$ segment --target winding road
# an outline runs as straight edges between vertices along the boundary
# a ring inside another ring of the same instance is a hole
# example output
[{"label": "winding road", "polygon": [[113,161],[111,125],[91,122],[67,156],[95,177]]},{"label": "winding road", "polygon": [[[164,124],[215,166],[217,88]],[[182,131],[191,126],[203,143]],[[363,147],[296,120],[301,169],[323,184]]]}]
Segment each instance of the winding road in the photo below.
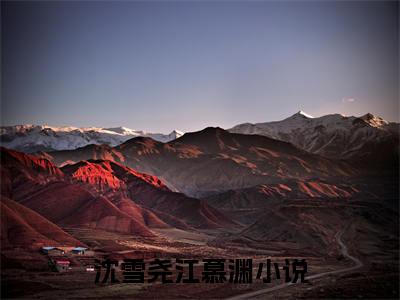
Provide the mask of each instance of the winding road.
[{"label": "winding road", "polygon": [[[364,263],[357,258],[349,254],[347,247],[343,242],[341,238],[346,229],[344,229],[335,235],[337,242],[341,248],[341,252],[343,256],[351,260],[355,263],[354,266],[349,267],[333,271],[324,272],[306,277],[307,280],[316,279],[330,275],[348,272],[353,271],[362,267]],[[292,285],[298,284],[299,283],[294,283],[288,282],[290,283],[285,283],[269,288],[262,289],[257,291],[247,293],[235,296],[227,299],[230,300],[236,300],[247,299],[262,295],[267,293],[286,288]]]}]

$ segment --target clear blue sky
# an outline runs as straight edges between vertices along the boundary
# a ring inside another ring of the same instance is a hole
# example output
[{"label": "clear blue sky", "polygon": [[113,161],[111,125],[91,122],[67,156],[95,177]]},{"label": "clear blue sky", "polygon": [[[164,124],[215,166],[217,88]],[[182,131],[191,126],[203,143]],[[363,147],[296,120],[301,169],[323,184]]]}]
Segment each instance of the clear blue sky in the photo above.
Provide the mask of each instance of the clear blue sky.
[{"label": "clear blue sky", "polygon": [[2,123],[8,125],[25,123],[84,126],[122,126],[150,131],[167,132],[176,129],[187,131],[199,130],[207,126],[219,126],[227,128],[239,123],[278,120],[286,117],[301,109],[314,116],[336,112],[348,115],[359,115],[370,112],[392,121],[398,120],[398,4],[394,2],[343,2],[339,1],[287,2],[237,1],[199,2],[170,1],[130,2],[118,1],[104,2],[80,1],[58,2],[2,2]]}]

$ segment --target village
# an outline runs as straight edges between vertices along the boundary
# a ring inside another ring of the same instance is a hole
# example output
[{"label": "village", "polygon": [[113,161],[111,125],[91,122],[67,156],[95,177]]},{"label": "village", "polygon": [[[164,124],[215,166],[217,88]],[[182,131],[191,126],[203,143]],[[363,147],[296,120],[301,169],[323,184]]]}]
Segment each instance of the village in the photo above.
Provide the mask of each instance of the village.
[{"label": "village", "polygon": [[163,257],[163,252],[140,250],[124,250],[113,252],[108,252],[100,250],[92,250],[88,248],[77,246],[79,247],[63,246],[44,246],[40,248],[40,253],[47,256],[49,264],[49,269],[55,272],[79,271],[90,272],[96,271],[95,266],[96,259],[101,261],[108,258],[116,260],[119,264],[123,262],[124,258],[137,258],[147,260]]},{"label": "village", "polygon": [[60,272],[65,272],[72,269],[77,270],[83,270],[87,272],[95,272],[94,265],[95,255],[94,251],[87,249],[89,248],[79,247],[43,246],[41,249],[41,253],[48,256],[50,268],[55,271]]}]

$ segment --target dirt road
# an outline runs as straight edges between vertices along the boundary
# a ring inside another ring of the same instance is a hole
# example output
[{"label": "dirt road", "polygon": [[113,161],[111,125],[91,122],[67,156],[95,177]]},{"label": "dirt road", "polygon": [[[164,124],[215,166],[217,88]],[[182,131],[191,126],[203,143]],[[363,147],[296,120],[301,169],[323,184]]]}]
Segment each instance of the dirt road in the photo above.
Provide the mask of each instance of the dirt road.
[{"label": "dirt road", "polygon": [[[337,242],[341,248],[341,252],[343,256],[351,260],[355,263],[354,266],[341,269],[333,271],[325,272],[313,275],[306,277],[307,280],[317,279],[325,276],[338,274],[353,271],[362,267],[363,263],[357,258],[349,254],[347,246],[344,244],[341,238],[346,229],[344,229],[336,234],[336,238]],[[294,283],[288,282],[290,283],[285,283],[269,288],[262,289],[257,291],[247,293],[240,295],[235,296],[227,299],[232,300],[237,300],[253,298],[257,296],[263,295],[274,291],[286,288],[292,285],[298,284],[299,283]]]}]

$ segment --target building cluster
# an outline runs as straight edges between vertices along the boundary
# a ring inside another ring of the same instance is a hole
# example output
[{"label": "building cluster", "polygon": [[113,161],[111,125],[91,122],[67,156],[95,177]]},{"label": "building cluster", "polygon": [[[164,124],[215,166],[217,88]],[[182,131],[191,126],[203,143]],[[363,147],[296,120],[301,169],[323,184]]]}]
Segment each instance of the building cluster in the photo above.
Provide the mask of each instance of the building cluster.
[{"label": "building cluster", "polygon": [[[80,257],[87,257],[88,260],[82,260],[86,262],[89,260],[93,261],[94,252],[84,247],[63,247],[45,246],[41,248],[41,252],[49,257],[49,263],[56,271],[60,272],[64,272],[71,269],[71,261],[73,260],[77,261],[81,263]],[[92,263],[85,263],[86,271],[94,271]]]}]

